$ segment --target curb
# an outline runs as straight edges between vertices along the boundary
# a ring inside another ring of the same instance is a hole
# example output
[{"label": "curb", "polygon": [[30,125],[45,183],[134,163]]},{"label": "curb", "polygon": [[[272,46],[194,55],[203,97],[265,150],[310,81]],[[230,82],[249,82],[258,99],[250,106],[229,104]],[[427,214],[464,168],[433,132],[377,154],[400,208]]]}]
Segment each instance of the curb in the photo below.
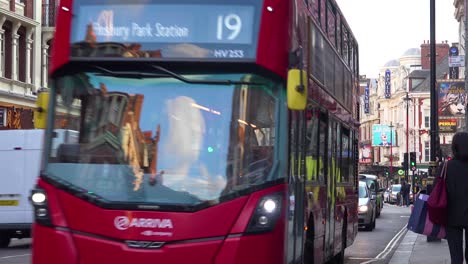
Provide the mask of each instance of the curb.
[{"label": "curb", "polygon": [[411,231],[407,230],[405,235],[403,239],[394,253],[391,258],[389,264],[406,264],[410,263],[410,261],[414,247],[414,246],[419,235]]}]

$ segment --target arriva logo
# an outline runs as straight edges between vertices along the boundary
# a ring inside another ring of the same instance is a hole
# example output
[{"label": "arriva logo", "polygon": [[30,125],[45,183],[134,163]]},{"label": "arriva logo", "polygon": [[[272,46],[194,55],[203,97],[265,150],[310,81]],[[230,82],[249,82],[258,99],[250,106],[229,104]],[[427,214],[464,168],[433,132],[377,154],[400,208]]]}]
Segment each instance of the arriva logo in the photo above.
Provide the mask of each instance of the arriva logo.
[{"label": "arriva logo", "polygon": [[117,229],[121,230],[125,230],[129,228],[135,227],[140,228],[168,228],[172,229],[173,225],[171,219],[163,219],[141,218],[135,218],[129,219],[128,217],[124,216],[119,216],[114,219],[114,224]]}]

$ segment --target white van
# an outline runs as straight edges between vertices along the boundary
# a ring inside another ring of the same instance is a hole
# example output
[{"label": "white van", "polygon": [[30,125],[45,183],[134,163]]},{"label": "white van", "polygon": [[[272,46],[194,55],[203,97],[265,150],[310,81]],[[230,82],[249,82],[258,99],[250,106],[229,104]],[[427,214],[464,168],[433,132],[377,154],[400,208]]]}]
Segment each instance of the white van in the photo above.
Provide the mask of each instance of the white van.
[{"label": "white van", "polygon": [[33,219],[32,207],[29,201],[30,193],[35,184],[39,174],[44,130],[37,130],[0,130],[0,230],[0,248],[7,247],[12,238],[19,238],[30,237],[30,232]]},{"label": "white van", "polygon": [[[43,129],[33,129],[29,130],[0,130],[0,237],[0,248],[8,247],[11,238],[23,238],[31,236],[31,228],[33,220],[33,209],[29,200],[31,192],[35,185],[40,172],[40,165],[42,154],[44,131]],[[59,129],[55,129],[54,142],[51,152],[51,156],[54,156],[57,151],[58,146],[66,140],[69,143],[77,143],[79,134],[78,131]]]}]

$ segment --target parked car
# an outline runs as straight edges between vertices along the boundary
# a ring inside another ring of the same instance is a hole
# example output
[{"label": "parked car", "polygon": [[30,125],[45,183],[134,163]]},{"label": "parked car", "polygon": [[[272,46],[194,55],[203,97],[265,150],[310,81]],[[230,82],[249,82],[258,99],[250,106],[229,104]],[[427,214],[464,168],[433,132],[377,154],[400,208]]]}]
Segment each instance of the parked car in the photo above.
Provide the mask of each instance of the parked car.
[{"label": "parked car", "polygon": [[384,193],[385,189],[381,188],[381,185],[376,175],[368,174],[359,174],[359,180],[365,182],[370,190],[372,195],[376,195],[376,216],[379,217],[383,208],[384,202]]},{"label": "parked car", "polygon": [[[400,200],[401,184],[394,184],[385,192],[388,192],[389,193],[385,195],[385,202],[393,204],[399,204],[400,202]],[[409,200],[410,204],[413,203],[414,199],[414,195],[412,185],[410,185]]]},{"label": "parked car", "polygon": [[370,190],[365,182],[361,181],[360,180],[358,190],[359,195],[359,199],[358,206],[359,204],[358,213],[358,227],[364,227],[367,231],[371,231],[375,228],[376,224],[376,212],[375,195],[372,195]]},{"label": "parked car", "polygon": [[389,195],[389,203],[393,204],[397,204],[399,203],[399,199],[401,188],[401,184],[392,184],[390,188],[391,191]]},{"label": "parked car", "polygon": [[387,188],[384,193],[384,202],[386,203],[390,203],[390,202],[391,186]]}]

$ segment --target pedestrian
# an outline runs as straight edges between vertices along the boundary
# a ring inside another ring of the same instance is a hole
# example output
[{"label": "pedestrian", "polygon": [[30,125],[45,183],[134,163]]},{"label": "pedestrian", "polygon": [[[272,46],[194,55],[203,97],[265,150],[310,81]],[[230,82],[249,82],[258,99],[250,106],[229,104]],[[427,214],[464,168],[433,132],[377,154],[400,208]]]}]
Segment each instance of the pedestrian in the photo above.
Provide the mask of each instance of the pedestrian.
[{"label": "pedestrian", "polygon": [[401,190],[400,188],[401,197],[401,201],[400,205],[403,206],[408,206],[409,204],[409,185],[404,181],[402,181]]},{"label": "pedestrian", "polygon": [[[447,237],[452,264],[463,264],[463,232],[465,232],[465,241],[468,241],[468,174],[468,132],[464,131],[462,132],[457,132],[452,139],[452,151],[454,158],[447,163],[446,180],[448,213],[447,232]],[[468,242],[465,246],[465,259],[468,264]]]},{"label": "pedestrian", "polygon": [[410,206],[410,199],[411,185],[408,183],[405,184],[404,198],[404,202],[407,208],[408,207]]}]

